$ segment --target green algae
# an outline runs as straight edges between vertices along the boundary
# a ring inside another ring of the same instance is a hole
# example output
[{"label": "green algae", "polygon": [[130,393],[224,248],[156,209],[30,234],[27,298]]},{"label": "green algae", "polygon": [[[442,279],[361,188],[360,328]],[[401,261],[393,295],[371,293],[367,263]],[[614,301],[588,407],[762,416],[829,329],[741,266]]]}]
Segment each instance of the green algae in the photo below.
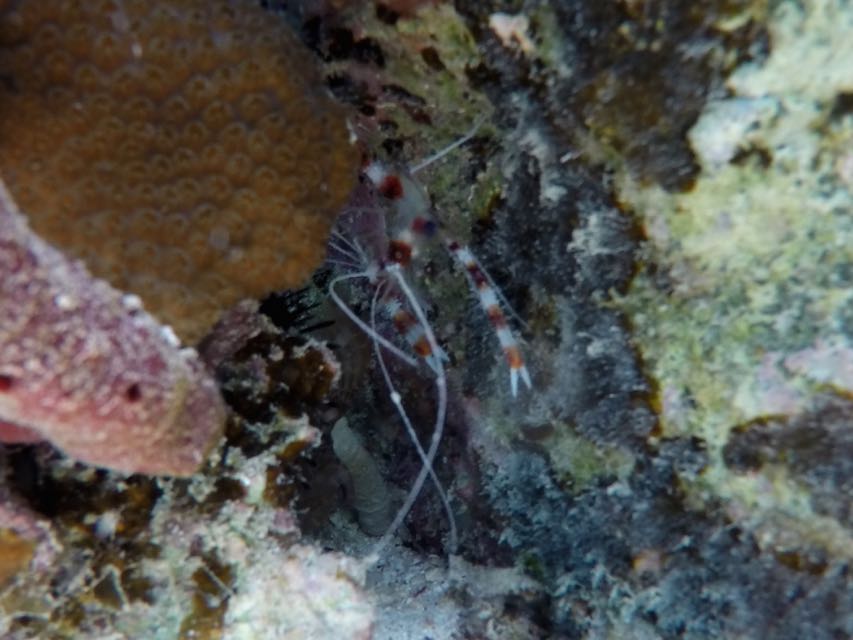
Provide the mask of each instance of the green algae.
[{"label": "green algae", "polygon": [[[642,219],[648,234],[647,264],[619,304],[630,316],[637,342],[662,394],[661,429],[665,436],[697,435],[707,443],[712,464],[694,486],[699,496],[722,498],[762,530],[783,513],[789,530],[838,552],[850,543],[851,532],[836,521],[813,512],[809,490],[790,477],[786,462],[765,467],[758,475],[743,476],[726,471],[721,454],[737,425],[778,415],[797,415],[812,406],[815,396],[829,388],[848,394],[853,387],[848,363],[853,362],[853,341],[842,318],[853,302],[849,264],[853,263],[853,221],[850,216],[851,182],[841,170],[850,154],[839,140],[849,140],[853,120],[834,111],[835,98],[849,90],[853,50],[837,26],[851,20],[850,12],[836,2],[821,2],[801,9],[779,4],[770,25],[774,47],[766,63],[743,65],[729,80],[734,96],[708,105],[691,134],[691,143],[703,168],[690,192],[673,194],[623,176],[617,188],[621,198]],[[741,160],[757,149],[756,161]],[[821,82],[795,80],[820,76]]]},{"label": "green algae", "polygon": [[555,471],[569,488],[572,493],[578,493],[594,486],[597,481],[616,479],[625,480],[633,470],[635,462],[634,456],[623,448],[598,445],[581,436],[569,425],[556,425],[553,436],[543,440],[542,445],[548,448],[551,461]]},{"label": "green algae", "polygon": [[[482,94],[471,90],[466,75],[468,69],[478,64],[481,60],[474,37],[450,4],[441,4],[419,8],[415,18],[401,18],[390,25],[368,11],[359,14],[357,20],[361,36],[378,44],[384,53],[382,66],[371,71],[384,94],[378,102],[376,120],[393,122],[395,136],[406,143],[404,162],[410,163],[428,155],[467,132],[475,122],[492,112],[492,106]],[[330,74],[350,72],[352,62],[345,61],[329,65]],[[424,51],[430,52],[425,60]]]}]

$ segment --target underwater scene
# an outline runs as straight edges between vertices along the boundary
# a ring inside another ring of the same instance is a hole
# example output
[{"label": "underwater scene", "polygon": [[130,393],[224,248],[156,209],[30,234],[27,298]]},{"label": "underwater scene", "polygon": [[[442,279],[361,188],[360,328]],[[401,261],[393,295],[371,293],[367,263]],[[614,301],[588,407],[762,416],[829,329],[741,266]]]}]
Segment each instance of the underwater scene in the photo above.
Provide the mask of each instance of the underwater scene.
[{"label": "underwater scene", "polygon": [[831,0],[0,0],[0,640],[764,640],[842,640],[853,634],[853,1]]}]

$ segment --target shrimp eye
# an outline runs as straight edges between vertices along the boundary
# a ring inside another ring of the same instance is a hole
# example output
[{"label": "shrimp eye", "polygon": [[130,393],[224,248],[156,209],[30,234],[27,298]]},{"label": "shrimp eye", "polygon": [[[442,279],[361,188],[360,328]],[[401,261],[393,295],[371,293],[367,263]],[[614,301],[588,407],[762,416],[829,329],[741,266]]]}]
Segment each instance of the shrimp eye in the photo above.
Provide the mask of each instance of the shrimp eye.
[{"label": "shrimp eye", "polygon": [[400,264],[404,266],[410,262],[412,253],[412,247],[407,243],[400,241],[391,241],[389,244],[389,261]]},{"label": "shrimp eye", "polygon": [[378,189],[381,195],[390,200],[395,200],[400,199],[403,195],[403,186],[398,176],[392,174],[385,177],[380,184]]}]

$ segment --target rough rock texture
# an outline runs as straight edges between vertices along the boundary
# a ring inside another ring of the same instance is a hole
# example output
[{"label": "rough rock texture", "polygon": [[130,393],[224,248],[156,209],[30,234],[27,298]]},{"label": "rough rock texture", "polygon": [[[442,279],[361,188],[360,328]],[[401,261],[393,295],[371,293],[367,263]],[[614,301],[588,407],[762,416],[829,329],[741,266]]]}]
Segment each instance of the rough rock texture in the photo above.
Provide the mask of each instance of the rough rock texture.
[{"label": "rough rock texture", "polygon": [[773,45],[766,59],[739,66],[727,79],[725,89],[707,104],[687,137],[703,169],[691,191],[677,195],[621,177],[617,185],[624,200],[636,209],[648,233],[647,260],[622,304],[629,314],[652,376],[658,381],[662,434],[667,437],[696,437],[707,443],[710,465],[691,487],[699,496],[720,498],[732,518],[755,529],[767,549],[828,553],[840,562],[853,559],[853,534],[847,506],[853,471],[846,461],[853,415],[849,401],[853,388],[853,270],[853,240],[851,154],[853,115],[851,108],[853,45],[845,35],[853,25],[849,3],[821,0],[799,6],[784,3],[774,8],[768,27]]},{"label": "rough rock texture", "polygon": [[[461,2],[421,8],[414,16],[383,12],[360,16],[348,39],[337,29],[319,29],[317,47],[351,75],[335,79],[334,89],[376,119],[379,154],[405,163],[420,159],[466,131],[477,116],[485,120],[472,142],[417,175],[429,188],[445,228],[472,246],[527,324],[525,349],[535,386],[531,395],[511,402],[490,332],[439,252],[428,252],[416,277],[439,339],[450,356],[450,384],[462,394],[450,411],[438,473],[457,501],[461,553],[469,562],[521,566],[545,586],[547,598],[513,601],[546,638],[635,637],[845,637],[853,634],[849,513],[850,347],[850,69],[849,3],[712,2],[587,3],[530,1],[515,3]],[[357,409],[368,417],[351,421],[395,482],[405,489],[418,465],[386,404],[380,380]],[[426,491],[401,537],[413,548],[439,552],[448,532],[436,497]],[[431,419],[428,372],[419,378],[401,367],[394,378],[425,440]],[[489,637],[489,631],[464,618],[429,630],[432,637]],[[397,575],[395,587],[416,591],[417,578]],[[352,296],[356,307],[369,299],[370,291]]]},{"label": "rough rock texture", "polygon": [[[374,157],[400,165],[418,161],[481,123],[473,139],[417,174],[435,202],[443,230],[471,246],[517,312],[535,390],[513,399],[494,335],[441,245],[421,247],[408,273],[445,352],[451,401],[435,472],[450,497],[459,535],[458,554],[448,557],[448,521],[434,490],[427,486],[406,521],[361,581],[338,601],[316,596],[323,615],[362,610],[364,590],[373,603],[373,638],[400,640],[479,638],[706,640],[710,638],[845,638],[853,636],[850,540],[850,252],[849,248],[851,65],[849,3],[736,1],[684,2],[490,1],[355,3],[307,0],[264,3],[283,10],[331,70],[328,84],[359,113],[353,124]],[[221,459],[189,483],[158,481],[148,494],[132,481],[102,502],[88,496],[112,477],[84,478],[52,468],[27,499],[61,523],[63,540],[81,535],[86,556],[51,582],[75,587],[58,595],[43,583],[27,591],[19,574],[16,596],[37,594],[14,620],[13,639],[49,629],[64,638],[94,627],[150,637],[225,636],[256,593],[256,610],[303,619],[294,605],[271,612],[267,592],[305,602],[269,573],[275,556],[290,569],[310,571],[305,546],[368,556],[376,543],[359,531],[342,470],[324,433],[343,413],[384,478],[393,504],[411,485],[421,466],[371,358],[371,341],[323,302],[328,279],[318,274],[316,288],[265,300],[259,308],[284,329],[278,336],[262,328],[239,353],[223,348],[220,375],[236,412]],[[429,441],[436,406],[430,369],[389,362],[391,376],[422,443]],[[361,282],[340,290],[355,312],[368,319],[373,288]],[[323,569],[343,561],[336,556],[321,564],[317,583],[296,575],[293,585],[324,585],[323,593],[343,594]],[[276,638],[277,619],[248,632],[259,638]],[[18,458],[14,484],[25,487],[29,468]],[[169,622],[152,631],[143,610]],[[383,215],[368,198],[350,203]],[[126,603],[103,585],[121,585]],[[283,420],[283,406],[305,418]]]},{"label": "rough rock texture", "polygon": [[[174,335],[139,308],[138,300],[125,296],[90,275],[82,265],[71,261],[33,234],[0,183],[0,395],[0,440],[22,440],[22,427],[36,433],[35,439],[47,439],[71,456],[87,462],[129,472],[191,474],[218,440],[224,424],[225,410],[217,388],[194,350],[181,350]],[[5,437],[4,422],[18,427]]]},{"label": "rough rock texture", "polygon": [[90,270],[119,289],[140,295],[148,310],[170,325],[188,345],[199,341],[224,309],[242,299],[301,284],[321,262],[329,227],[352,186],[359,157],[351,145],[342,109],[328,98],[314,62],[284,22],[247,0],[187,0],[153,3],[141,0],[71,3],[54,0],[6,0],[0,8],[0,174],[37,233],[66,252],[85,261]]},{"label": "rough rock texture", "polygon": [[49,573],[61,549],[53,538],[49,522],[35,514],[19,496],[15,496],[4,486],[0,491],[0,590],[4,587],[20,573],[27,573],[44,576]]},{"label": "rough rock texture", "polygon": [[[363,590],[365,564],[355,559],[302,543],[293,510],[270,503],[264,495],[278,490],[272,470],[286,469],[299,454],[286,453],[288,445],[298,451],[317,443],[317,430],[293,423],[285,446],[269,446],[260,456],[244,457],[236,451],[212,475],[177,481],[134,476],[123,481],[105,473],[90,477],[56,466],[18,486],[38,509],[48,514],[59,537],[67,544],[46,569],[21,572],[0,591],[0,634],[4,639],[116,637],[155,640],[274,638],[294,640],[325,638],[370,639],[374,611]],[[26,454],[12,461],[22,477],[32,470]]]}]

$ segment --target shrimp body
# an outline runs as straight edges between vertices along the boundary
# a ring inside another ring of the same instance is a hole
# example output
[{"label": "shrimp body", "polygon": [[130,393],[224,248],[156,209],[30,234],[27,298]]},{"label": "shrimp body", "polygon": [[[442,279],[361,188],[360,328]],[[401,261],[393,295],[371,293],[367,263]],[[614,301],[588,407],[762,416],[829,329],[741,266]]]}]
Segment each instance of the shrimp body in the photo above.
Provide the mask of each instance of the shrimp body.
[{"label": "shrimp body", "polygon": [[[518,394],[519,380],[530,389],[532,384],[518,341],[508,323],[503,307],[512,310],[496,285],[468,247],[446,236],[441,229],[428,194],[414,174],[426,165],[439,159],[473,135],[476,127],[468,134],[410,169],[392,168],[378,161],[368,162],[363,169],[363,185],[371,192],[362,195],[367,206],[353,206],[340,218],[329,242],[329,263],[345,267],[349,272],[337,276],[329,283],[329,295],[347,317],[371,337],[377,361],[393,404],[423,464],[402,506],[375,549],[381,550],[405,518],[427,478],[431,479],[446,511],[450,527],[448,547],[453,554],[457,543],[456,525],[449,499],[434,470],[433,465],[445,424],[448,402],[447,380],[444,363],[449,359],[439,345],[420,299],[411,283],[418,280],[416,257],[428,243],[440,242],[452,259],[461,269],[493,328],[510,370],[510,389],[514,398]],[[436,393],[435,423],[429,445],[424,449],[416,433],[385,361],[385,354],[390,354],[414,368],[422,361],[430,368]],[[365,278],[373,289],[369,322],[363,319],[343,301],[336,288],[339,283]],[[375,327],[378,312],[386,316],[408,346],[408,351],[389,340]]]},{"label": "shrimp body", "polygon": [[[492,325],[510,370],[510,386],[513,397],[517,396],[520,379],[529,389],[532,383],[516,338],[510,327],[501,305],[503,297],[493,282],[469,248],[443,235],[432,213],[432,206],[424,188],[410,174],[403,171],[394,171],[374,160],[363,171],[382,198],[387,201],[392,214],[388,232],[389,236],[387,262],[398,264],[404,268],[409,266],[423,244],[439,236],[450,255],[463,270],[471,288]],[[406,332],[400,331],[420,355],[428,357],[432,352],[421,352],[425,347],[418,331],[412,331],[411,318],[400,314],[407,313],[398,305],[394,305],[388,310],[397,328],[404,327]]]}]

